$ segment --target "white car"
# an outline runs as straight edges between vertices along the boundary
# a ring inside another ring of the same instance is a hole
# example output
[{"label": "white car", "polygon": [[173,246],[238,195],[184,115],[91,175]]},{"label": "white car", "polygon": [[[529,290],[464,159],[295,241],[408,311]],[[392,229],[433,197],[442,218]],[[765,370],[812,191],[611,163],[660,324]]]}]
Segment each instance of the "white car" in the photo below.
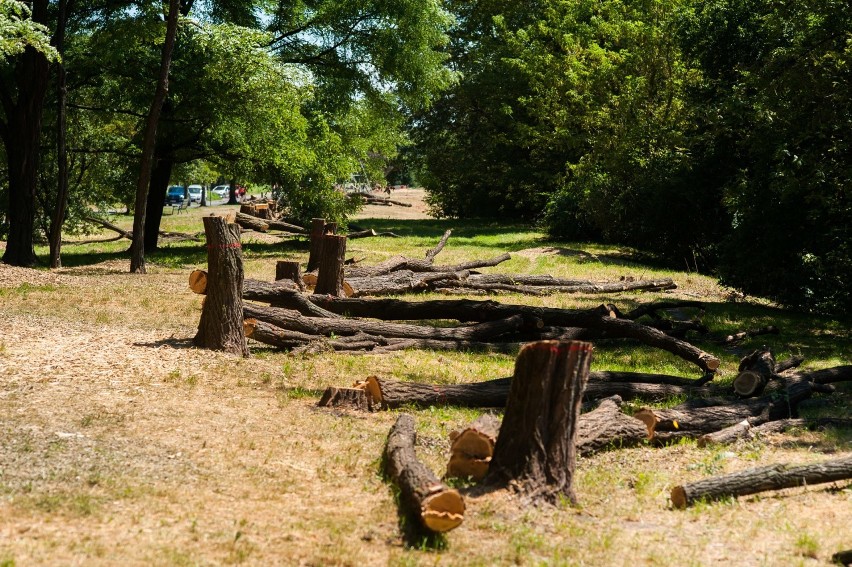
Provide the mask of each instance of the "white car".
[{"label": "white car", "polygon": [[201,203],[202,191],[203,189],[201,185],[188,185],[188,191],[190,199],[190,202],[196,202]]},{"label": "white car", "polygon": [[228,197],[230,192],[230,185],[220,185],[215,187],[211,191],[211,193],[215,194],[218,198],[222,199]]}]

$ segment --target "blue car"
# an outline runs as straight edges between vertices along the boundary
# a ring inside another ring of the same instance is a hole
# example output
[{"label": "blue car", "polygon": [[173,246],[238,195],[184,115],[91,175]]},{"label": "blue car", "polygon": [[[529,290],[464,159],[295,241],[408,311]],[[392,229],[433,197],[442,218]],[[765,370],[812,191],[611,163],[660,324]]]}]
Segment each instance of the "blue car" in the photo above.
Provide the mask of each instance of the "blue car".
[{"label": "blue car", "polygon": [[170,186],[167,191],[165,202],[166,205],[178,204],[182,203],[189,198],[186,191],[183,186]]}]

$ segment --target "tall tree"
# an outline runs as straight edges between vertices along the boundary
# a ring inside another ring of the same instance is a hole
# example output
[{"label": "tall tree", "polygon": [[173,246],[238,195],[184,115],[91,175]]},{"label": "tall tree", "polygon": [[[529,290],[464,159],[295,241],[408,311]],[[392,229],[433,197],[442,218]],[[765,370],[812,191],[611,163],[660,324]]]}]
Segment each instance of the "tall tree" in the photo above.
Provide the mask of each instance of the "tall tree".
[{"label": "tall tree", "polygon": [[162,49],[162,55],[159,75],[153,100],[147,116],[142,148],[140,171],[136,189],[130,271],[136,273],[145,273],[144,226],[146,211],[148,186],[150,181],[153,156],[160,113],[167,94],[169,72],[177,31],[180,0],[170,0],[167,19],[165,40]]}]

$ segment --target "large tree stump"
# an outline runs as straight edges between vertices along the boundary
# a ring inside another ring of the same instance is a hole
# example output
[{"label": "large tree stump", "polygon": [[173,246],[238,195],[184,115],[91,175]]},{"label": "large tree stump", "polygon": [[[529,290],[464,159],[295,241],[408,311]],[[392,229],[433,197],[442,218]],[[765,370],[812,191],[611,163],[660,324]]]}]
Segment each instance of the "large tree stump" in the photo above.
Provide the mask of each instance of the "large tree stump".
[{"label": "large tree stump", "polygon": [[343,270],[347,241],[346,236],[341,236],[329,234],[323,237],[323,245],[316,285],[313,293],[331,295],[339,298],[342,294],[344,274]]},{"label": "large tree stump", "polygon": [[244,356],[249,355],[243,324],[243,307],[242,296],[244,276],[239,231],[237,224],[229,224],[221,217],[209,216],[203,218],[208,250],[208,262],[206,292],[207,296],[203,306],[197,334],[194,339],[194,344],[199,347],[230,352]]},{"label": "large tree stump", "polygon": [[407,414],[402,414],[390,431],[385,451],[385,466],[387,475],[399,487],[401,499],[410,514],[416,517],[424,527],[433,532],[445,532],[453,529],[461,524],[464,516],[465,506],[463,498],[455,489],[451,489],[444,485],[430,469],[417,459],[415,451],[416,434],[414,418]]},{"label": "large tree stump", "polygon": [[642,421],[621,412],[622,399],[617,395],[602,400],[596,409],[580,416],[578,427],[577,451],[580,456],[587,456],[611,448],[619,448],[636,446],[646,441],[648,436],[646,427]]},{"label": "large tree stump", "polygon": [[450,434],[451,444],[451,455],[447,466],[446,477],[451,478],[470,478],[476,481],[481,481],[487,473],[500,427],[500,420],[492,414],[484,414],[468,426],[460,431],[455,431]]},{"label": "large tree stump", "polygon": [[779,464],[749,469],[735,473],[713,477],[672,488],[671,499],[676,508],[684,508],[702,500],[712,501],[730,497],[742,496],[767,491],[844,480],[852,478],[852,456],[845,457],[814,464],[792,467],[785,464]]},{"label": "large tree stump", "polygon": [[293,281],[301,291],[304,291],[305,285],[302,279],[301,270],[299,262],[293,261],[278,261],[276,264],[276,273],[275,280],[277,281],[282,280]]},{"label": "large tree stump", "polygon": [[733,381],[733,386],[736,393],[743,397],[756,396],[761,394],[771,379],[776,376],[776,362],[774,356],[768,348],[764,347],[763,349],[757,350],[742,359],[739,366],[739,373]]},{"label": "large tree stump", "polygon": [[576,457],[577,426],[584,389],[588,378],[592,349],[592,344],[576,341],[542,341],[526,345],[518,355],[503,423],[497,440],[486,483],[499,485],[508,484],[532,501],[557,504],[563,497],[575,504],[577,498],[572,487]]},{"label": "large tree stump", "polygon": [[310,235],[309,257],[306,269],[307,272],[311,272],[317,269],[319,265],[322,253],[323,237],[325,233],[325,219],[321,218],[312,219]]}]

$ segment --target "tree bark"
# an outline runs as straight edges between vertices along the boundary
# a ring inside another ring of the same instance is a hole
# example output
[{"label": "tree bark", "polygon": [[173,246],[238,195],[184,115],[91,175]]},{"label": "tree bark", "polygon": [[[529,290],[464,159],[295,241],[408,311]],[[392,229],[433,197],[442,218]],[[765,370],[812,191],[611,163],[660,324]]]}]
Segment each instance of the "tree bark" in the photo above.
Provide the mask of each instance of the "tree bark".
[{"label": "tree bark", "polygon": [[482,382],[452,385],[439,385],[398,381],[371,376],[367,378],[366,387],[374,404],[384,409],[396,408],[408,404],[420,407],[426,407],[438,405],[452,405],[466,407],[495,408],[505,408],[512,378],[503,378]]},{"label": "tree bark", "polygon": [[144,134],[139,177],[137,183],[134,214],[133,232],[134,236],[131,246],[131,256],[130,273],[145,273],[144,225],[146,218],[147,199],[160,112],[167,95],[169,71],[177,30],[180,0],[169,0],[169,7],[166,28],[166,37],[163,45],[159,76],[155,92],[147,118]]},{"label": "tree bark", "polygon": [[326,235],[323,238],[322,253],[318,269],[317,281],[314,292],[316,294],[340,297],[342,293],[344,275],[343,270],[347,241],[346,236]]},{"label": "tree bark", "polygon": [[710,501],[768,491],[844,480],[852,478],[852,456],[817,463],[793,467],[785,464],[779,464],[749,469],[735,473],[713,477],[673,488],[671,494],[672,503],[677,508],[684,508],[692,505],[699,501]]},{"label": "tree bark", "polygon": [[323,237],[325,233],[325,219],[321,218],[313,218],[311,223],[309,257],[306,271],[311,272],[317,269],[321,260],[322,253]]},{"label": "tree bark", "polygon": [[[8,213],[9,233],[2,259],[5,263],[18,266],[33,266],[37,261],[34,250],[35,202],[38,168],[40,156],[40,138],[44,106],[49,80],[49,63],[45,55],[28,46],[18,58],[14,68],[13,87],[0,83],[0,97],[6,121],[0,124],[0,135],[5,146],[8,169]],[[35,0],[30,3],[32,21],[46,25],[49,23],[49,2],[45,0]],[[17,98],[13,100],[13,88],[17,93]]]},{"label": "tree bark", "polygon": [[460,431],[455,431],[450,434],[451,444],[451,454],[445,475],[446,478],[470,478],[477,482],[481,481],[487,473],[500,427],[500,421],[494,414],[484,414],[468,426]]},{"label": "tree bark", "polygon": [[[174,165],[173,157],[156,154],[150,180],[146,208],[144,241],[145,253],[151,253],[157,250],[165,199]],[[155,150],[160,151],[161,141]]]},{"label": "tree bark", "polygon": [[371,401],[364,390],[359,388],[346,388],[328,387],[318,403],[319,407],[342,407],[349,408],[361,411],[372,411],[372,405]]},{"label": "tree bark", "polygon": [[403,413],[389,432],[385,452],[385,469],[388,476],[399,488],[402,503],[406,506],[408,513],[416,518],[428,530],[439,533],[451,530],[459,526],[463,522],[465,507],[464,500],[456,489],[450,489],[440,481],[432,471],[417,459],[414,447],[416,440],[415,426],[413,417]]},{"label": "tree bark", "polygon": [[496,443],[486,483],[497,485],[510,485],[531,501],[555,504],[564,498],[573,503],[577,502],[573,487],[578,425],[583,392],[588,377],[592,348],[591,344],[577,341],[573,342],[543,341],[526,345],[517,357],[509,398],[499,436]]},{"label": "tree bark", "polygon": [[236,222],[244,228],[261,232],[267,232],[269,228],[269,223],[263,219],[240,212],[236,212]]},{"label": "tree bark", "polygon": [[833,554],[831,559],[833,563],[839,564],[847,567],[852,565],[852,549],[840,551]]},{"label": "tree bark", "polygon": [[742,438],[753,438],[764,434],[779,433],[790,428],[816,429],[827,427],[835,427],[848,428],[852,427],[852,419],[832,418],[789,418],[766,422],[758,418],[756,419],[746,420],[713,433],[705,434],[697,439],[697,446],[702,447],[713,444],[722,445],[731,444]]},{"label": "tree bark", "polygon": [[743,397],[757,396],[761,394],[770,380],[776,376],[774,356],[767,347],[753,352],[741,360],[739,367],[739,373],[733,381],[733,387],[736,393]]},{"label": "tree bark", "polygon": [[511,317],[504,320],[463,327],[439,328],[429,326],[398,324],[354,319],[308,318],[295,311],[271,307],[265,308],[246,303],[243,307],[245,316],[268,322],[283,328],[315,335],[351,335],[361,332],[388,337],[452,340],[480,340],[497,336],[518,329],[523,322],[521,317]]},{"label": "tree bark", "polygon": [[[67,132],[67,118],[66,113],[67,91],[66,73],[64,60],[57,63],[57,172],[57,192],[55,208],[52,212],[48,238],[49,242],[51,268],[61,268],[62,227],[66,216],[68,200],[68,166],[66,136]],[[60,57],[64,56],[65,33],[67,18],[68,0],[60,0],[57,18],[56,44]]]},{"label": "tree bark", "polygon": [[207,238],[208,260],[207,296],[203,306],[198,331],[194,339],[194,344],[202,348],[222,350],[243,356],[249,355],[243,324],[242,291],[244,276],[238,226],[234,224],[227,224],[223,218],[214,216],[202,217]]},{"label": "tree bark", "polygon": [[276,281],[285,280],[294,282],[300,291],[304,291],[305,287],[303,280],[302,282],[301,268],[299,262],[293,261],[278,261],[276,264]]},{"label": "tree bark", "polygon": [[577,444],[576,444],[578,455],[587,456],[612,448],[621,448],[637,446],[648,439],[647,429],[643,422],[633,417],[623,414],[620,408],[622,401],[620,397],[616,395],[602,400],[596,409],[581,415],[579,419]]},{"label": "tree bark", "polygon": [[300,226],[289,223],[280,220],[268,219],[266,221],[270,229],[299,234],[305,234],[307,233],[306,229]]}]

